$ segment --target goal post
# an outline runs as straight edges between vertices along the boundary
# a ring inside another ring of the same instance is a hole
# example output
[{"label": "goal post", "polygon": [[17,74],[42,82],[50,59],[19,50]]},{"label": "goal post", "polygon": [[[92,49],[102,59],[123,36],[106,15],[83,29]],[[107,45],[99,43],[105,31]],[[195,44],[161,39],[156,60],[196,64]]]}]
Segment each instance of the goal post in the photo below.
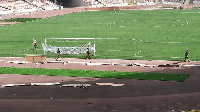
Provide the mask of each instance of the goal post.
[{"label": "goal post", "polygon": [[[59,48],[61,52],[61,54],[77,54],[86,53],[86,52],[89,47],[89,51],[93,51],[95,57],[96,53],[95,38],[54,38],[48,37],[46,38],[45,39],[45,43],[42,43],[42,46],[44,51],[44,55],[47,55],[47,52],[52,52],[57,53],[57,49]],[[50,42],[47,40],[74,40],[76,44],[76,40],[77,41],[85,40],[83,41],[91,40],[92,42],[88,42],[84,44],[73,46],[60,46],[60,44],[56,45],[52,45],[48,43]],[[93,46],[92,44],[93,43]]]}]

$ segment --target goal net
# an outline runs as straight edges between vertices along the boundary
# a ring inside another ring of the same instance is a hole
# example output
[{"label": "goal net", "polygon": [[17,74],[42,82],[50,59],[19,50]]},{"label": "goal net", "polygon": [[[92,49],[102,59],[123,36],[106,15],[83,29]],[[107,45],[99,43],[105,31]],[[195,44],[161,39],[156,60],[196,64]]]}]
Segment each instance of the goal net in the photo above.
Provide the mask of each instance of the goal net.
[{"label": "goal net", "polygon": [[60,50],[60,54],[68,55],[69,54],[77,54],[86,53],[89,48],[89,51],[93,51],[94,55],[95,55],[96,52],[95,47],[95,38],[45,38],[45,43],[42,43],[42,46],[44,51],[44,55],[47,55],[47,52],[57,53],[58,49]]}]

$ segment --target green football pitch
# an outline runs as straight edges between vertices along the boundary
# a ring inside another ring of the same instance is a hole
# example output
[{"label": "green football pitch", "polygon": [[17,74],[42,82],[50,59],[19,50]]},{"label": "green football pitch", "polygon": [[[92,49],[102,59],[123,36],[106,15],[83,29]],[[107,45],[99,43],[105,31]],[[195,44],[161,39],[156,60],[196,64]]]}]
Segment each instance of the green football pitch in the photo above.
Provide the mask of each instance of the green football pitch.
[{"label": "green football pitch", "polygon": [[[189,48],[189,54],[190,60],[199,60],[200,58],[199,52],[200,46],[199,37],[200,39],[200,10],[196,9],[191,10],[153,10],[145,11],[141,10],[123,11],[94,11],[74,13],[63,15],[42,19],[37,19],[25,21],[21,23],[17,24],[0,27],[0,56],[6,57],[10,56],[19,57],[17,56],[23,57],[28,54],[33,54],[32,48],[33,38],[37,40],[38,48],[38,54],[43,54],[42,45],[39,43],[44,42],[45,37],[74,38],[95,38],[96,44],[96,56],[92,56],[92,58],[126,59],[137,59],[170,60],[184,60],[184,57],[186,49]],[[62,57],[71,57],[84,58],[86,54],[81,54],[79,55],[66,55]],[[74,46],[70,43],[57,42],[57,46],[67,44],[67,46]],[[47,57],[56,57],[58,54],[48,53]]]}]

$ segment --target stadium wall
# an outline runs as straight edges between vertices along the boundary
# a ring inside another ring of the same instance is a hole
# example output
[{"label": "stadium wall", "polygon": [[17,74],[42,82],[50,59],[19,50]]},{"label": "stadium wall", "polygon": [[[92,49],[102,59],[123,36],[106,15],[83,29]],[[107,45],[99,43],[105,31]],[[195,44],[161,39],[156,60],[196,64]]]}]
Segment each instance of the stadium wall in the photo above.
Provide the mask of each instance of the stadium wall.
[{"label": "stadium wall", "polygon": [[88,11],[95,10],[130,10],[137,9],[137,6],[117,6],[119,7],[113,6],[115,7],[87,7],[84,9]]},{"label": "stadium wall", "polygon": [[60,5],[66,8],[71,7],[82,7],[89,6],[91,5],[87,3],[82,0],[52,0],[50,1],[55,2],[56,1],[58,5]]}]

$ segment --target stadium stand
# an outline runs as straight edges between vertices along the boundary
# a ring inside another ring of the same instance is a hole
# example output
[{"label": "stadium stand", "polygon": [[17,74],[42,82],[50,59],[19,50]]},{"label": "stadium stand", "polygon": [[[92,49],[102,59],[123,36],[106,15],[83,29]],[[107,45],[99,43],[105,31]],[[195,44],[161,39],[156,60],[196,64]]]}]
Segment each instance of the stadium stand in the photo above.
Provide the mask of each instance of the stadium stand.
[{"label": "stadium stand", "polygon": [[[89,3],[87,4],[91,4],[92,7],[105,7],[120,6],[136,5],[143,5],[141,6],[149,5],[164,4],[179,4],[180,7],[180,4],[198,4],[200,3],[199,0],[84,0],[82,1]],[[192,2],[192,3],[189,2],[193,1]]]},{"label": "stadium stand", "polygon": [[[171,7],[173,5],[177,7],[181,6],[180,5],[185,8],[190,8],[191,6],[186,6],[187,3],[188,5],[190,1],[193,1],[191,0],[0,0],[0,13],[1,15],[5,14],[14,13],[18,13],[31,12],[43,10],[51,10],[62,9],[64,6],[65,8],[72,7],[88,7],[92,8],[107,7],[111,7],[130,6],[134,6],[138,5],[142,6],[153,5],[162,4],[171,5],[168,7]],[[194,0],[193,4],[194,3],[195,3],[193,6],[199,8],[199,5],[194,5],[200,3],[198,0]],[[134,8],[129,8],[132,9]]]},{"label": "stadium stand", "polygon": [[13,13],[20,12],[30,12],[42,10],[52,10],[59,9],[59,6],[52,2],[47,0],[15,0],[11,1],[5,0],[0,0],[0,13],[3,14]]},{"label": "stadium stand", "polygon": [[90,4],[94,7],[98,7],[99,5],[99,7],[106,6],[122,6],[126,5],[124,6],[128,5],[128,4],[127,0],[82,0]]}]

